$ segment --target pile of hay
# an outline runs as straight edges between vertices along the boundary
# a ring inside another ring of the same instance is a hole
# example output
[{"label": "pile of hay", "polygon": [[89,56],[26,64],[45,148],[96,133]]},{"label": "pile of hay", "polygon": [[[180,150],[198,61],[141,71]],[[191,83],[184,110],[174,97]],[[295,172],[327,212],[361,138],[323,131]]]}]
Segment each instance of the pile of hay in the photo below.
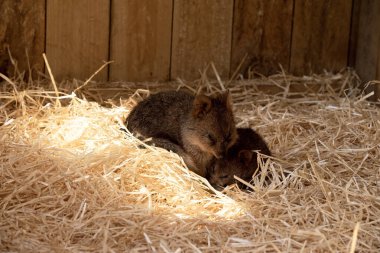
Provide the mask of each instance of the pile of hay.
[{"label": "pile of hay", "polygon": [[[297,77],[282,75],[224,84],[200,81],[191,86],[183,83],[169,84],[165,87],[180,86],[195,90],[201,87],[210,93],[228,86],[233,95],[238,126],[255,128],[266,140],[275,156],[263,165],[263,175],[270,173],[275,178],[268,187],[264,183],[264,177],[257,177],[251,184],[250,192],[243,192],[232,186],[218,193],[202,178],[188,171],[180,157],[173,153],[146,145],[120,129],[134,103],[149,92],[134,92],[136,87],[121,90],[111,88],[107,92],[91,83],[78,89],[62,86],[56,90],[39,83],[26,84],[16,80],[3,81],[0,101],[0,252],[47,252],[58,251],[81,252],[235,252],[239,251],[278,252],[378,252],[380,247],[380,110],[373,104],[368,103],[356,87],[358,82],[353,72],[348,71],[335,75]],[[270,85],[278,90],[271,95],[264,94],[259,87]],[[107,104],[102,93],[115,98],[124,95],[124,99],[114,100]],[[279,179],[284,170],[291,173],[284,181]],[[151,90],[164,87],[152,84]]]}]

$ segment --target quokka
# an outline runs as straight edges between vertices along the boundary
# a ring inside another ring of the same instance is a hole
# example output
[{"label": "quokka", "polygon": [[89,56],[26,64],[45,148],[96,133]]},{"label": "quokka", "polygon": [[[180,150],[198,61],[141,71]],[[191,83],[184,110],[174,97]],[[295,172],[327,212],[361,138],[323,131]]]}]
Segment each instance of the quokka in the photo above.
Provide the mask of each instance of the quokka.
[{"label": "quokka", "polygon": [[228,91],[211,96],[201,95],[194,96],[184,91],[164,91],[152,95],[135,106],[127,118],[125,123],[128,130],[133,133],[141,135],[144,138],[152,138],[152,143],[157,146],[177,153],[182,156],[187,166],[196,173],[204,177],[206,174],[206,168],[210,166],[213,158],[221,158],[226,155],[228,149],[235,143],[237,136],[232,108],[232,104],[230,95]]},{"label": "quokka", "polygon": [[[265,141],[260,135],[250,128],[237,128],[238,138],[236,142],[228,151],[227,156],[220,159],[216,159],[208,169],[206,177],[210,183],[212,185],[217,189],[221,189],[236,182],[234,175],[248,182],[251,181],[253,175],[259,168],[257,161],[257,152],[268,156],[272,155]],[[263,158],[264,162],[267,158]]]}]

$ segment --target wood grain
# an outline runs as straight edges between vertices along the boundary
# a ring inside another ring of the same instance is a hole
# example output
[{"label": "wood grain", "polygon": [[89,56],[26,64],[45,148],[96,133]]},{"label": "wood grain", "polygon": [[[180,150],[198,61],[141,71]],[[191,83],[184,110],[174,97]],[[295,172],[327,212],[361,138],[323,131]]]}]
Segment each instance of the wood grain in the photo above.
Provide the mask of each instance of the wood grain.
[{"label": "wood grain", "polygon": [[[47,56],[54,75],[57,80],[74,78],[83,79],[89,78],[104,62],[108,60],[109,40],[109,0],[97,0],[95,4],[93,0],[83,0],[79,1],[73,0],[67,0],[63,1],[57,0],[47,0],[47,24],[46,47]],[[93,80],[106,81],[108,74],[108,69],[104,68]]]},{"label": "wood grain", "polygon": [[239,72],[245,74],[249,67],[262,74],[268,75],[279,71],[279,64],[281,64],[285,70],[288,70],[290,55],[290,48],[292,24],[293,4],[293,0],[253,0],[249,1],[241,0],[235,0],[232,47],[231,66],[231,71],[235,71],[246,54],[247,56]]},{"label": "wood grain", "polygon": [[[380,80],[380,1],[362,0],[355,0],[353,10],[354,15],[353,17],[352,36],[351,41],[352,41],[350,50],[351,60],[350,64],[354,67],[364,84],[375,79]],[[366,92],[375,92],[375,96],[372,97],[372,101],[380,98],[380,85],[373,84],[367,87]]]},{"label": "wood grain", "polygon": [[200,77],[199,70],[203,70],[209,62],[214,62],[218,72],[223,78],[227,78],[229,74],[230,66],[231,38],[233,9],[233,0],[174,0],[173,36],[172,45],[171,70],[171,78],[174,79],[178,77],[188,80],[193,80]]},{"label": "wood grain", "polygon": [[110,79],[115,80],[138,81],[148,81],[169,80],[172,19],[172,0],[158,0],[154,1],[146,0],[131,0],[127,1],[119,0],[113,0],[111,15],[112,19],[110,59],[115,61],[110,67]]},{"label": "wood grain", "polygon": [[377,74],[378,57],[380,49],[380,36],[379,38],[380,30],[380,1],[375,1],[362,0],[360,1],[355,1],[355,6],[358,10],[358,16],[357,39],[355,51],[355,67],[359,74],[362,79],[368,81],[376,78]]},{"label": "wood grain", "polygon": [[297,74],[309,74],[312,72],[320,73],[325,69],[329,71],[338,71],[347,65],[351,12],[352,0],[295,0],[294,15],[294,20],[292,36],[291,58],[290,67],[291,72]]},{"label": "wood grain", "polygon": [[[378,25],[377,29],[377,33],[379,37],[378,46],[377,45],[378,50],[377,61],[377,69],[376,80],[380,81],[380,47],[380,28]],[[377,83],[375,87],[375,92],[374,97],[373,99],[378,102],[380,102],[380,83]]]},{"label": "wood grain", "polygon": [[[26,80],[29,76],[28,56],[29,58],[29,63],[32,70],[32,77],[36,77],[37,71],[42,72],[44,68],[42,53],[44,52],[45,42],[45,0],[26,1],[18,0],[2,0],[0,3],[0,72],[12,77],[19,74],[15,73],[15,69],[10,60],[7,47],[9,47],[11,53],[14,60],[17,64],[17,67],[20,72],[26,71]],[[26,51],[28,55],[27,58]]]}]

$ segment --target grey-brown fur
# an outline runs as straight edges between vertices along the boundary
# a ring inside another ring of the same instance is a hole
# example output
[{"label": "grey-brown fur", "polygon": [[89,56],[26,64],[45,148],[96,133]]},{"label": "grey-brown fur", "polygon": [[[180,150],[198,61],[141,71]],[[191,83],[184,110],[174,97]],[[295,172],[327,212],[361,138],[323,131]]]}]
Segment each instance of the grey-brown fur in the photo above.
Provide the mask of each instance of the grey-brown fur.
[{"label": "grey-brown fur", "polygon": [[237,128],[238,138],[235,144],[230,148],[226,157],[221,159],[217,159],[209,168],[206,177],[213,186],[219,189],[235,182],[234,175],[248,182],[251,180],[253,175],[259,167],[257,161],[257,152],[270,156],[271,153],[265,141],[260,135],[250,128]]},{"label": "grey-brown fur", "polygon": [[194,96],[186,92],[180,91],[166,91],[151,95],[146,99],[140,102],[130,113],[126,121],[127,128],[130,132],[139,134],[146,138],[152,137],[152,141],[155,145],[177,153],[184,158],[185,162],[189,168],[201,176],[205,176],[207,167],[214,157],[222,157],[230,146],[235,142],[237,135],[231,105],[230,96],[228,92],[211,96],[200,95]]}]

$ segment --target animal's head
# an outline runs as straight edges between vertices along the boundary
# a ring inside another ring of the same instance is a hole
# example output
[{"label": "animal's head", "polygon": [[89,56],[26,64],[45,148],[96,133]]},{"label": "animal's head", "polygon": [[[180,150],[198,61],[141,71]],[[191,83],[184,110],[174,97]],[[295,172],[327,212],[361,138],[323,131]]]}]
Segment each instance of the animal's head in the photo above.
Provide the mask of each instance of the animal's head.
[{"label": "animal's head", "polygon": [[185,126],[186,130],[186,137],[190,143],[197,146],[205,152],[212,154],[215,158],[220,158],[224,156],[229,148],[236,142],[237,134],[232,108],[232,103],[230,93],[227,91],[222,93],[211,96],[201,95],[196,96],[193,102],[191,116],[191,125]]},{"label": "animal's head", "polygon": [[207,178],[211,185],[217,189],[221,189],[229,185],[237,182],[234,175],[248,182],[252,179],[252,176],[256,171],[258,167],[257,162],[257,154],[250,150],[241,150],[236,153],[230,154],[225,158],[215,160],[215,161],[208,170]]}]

